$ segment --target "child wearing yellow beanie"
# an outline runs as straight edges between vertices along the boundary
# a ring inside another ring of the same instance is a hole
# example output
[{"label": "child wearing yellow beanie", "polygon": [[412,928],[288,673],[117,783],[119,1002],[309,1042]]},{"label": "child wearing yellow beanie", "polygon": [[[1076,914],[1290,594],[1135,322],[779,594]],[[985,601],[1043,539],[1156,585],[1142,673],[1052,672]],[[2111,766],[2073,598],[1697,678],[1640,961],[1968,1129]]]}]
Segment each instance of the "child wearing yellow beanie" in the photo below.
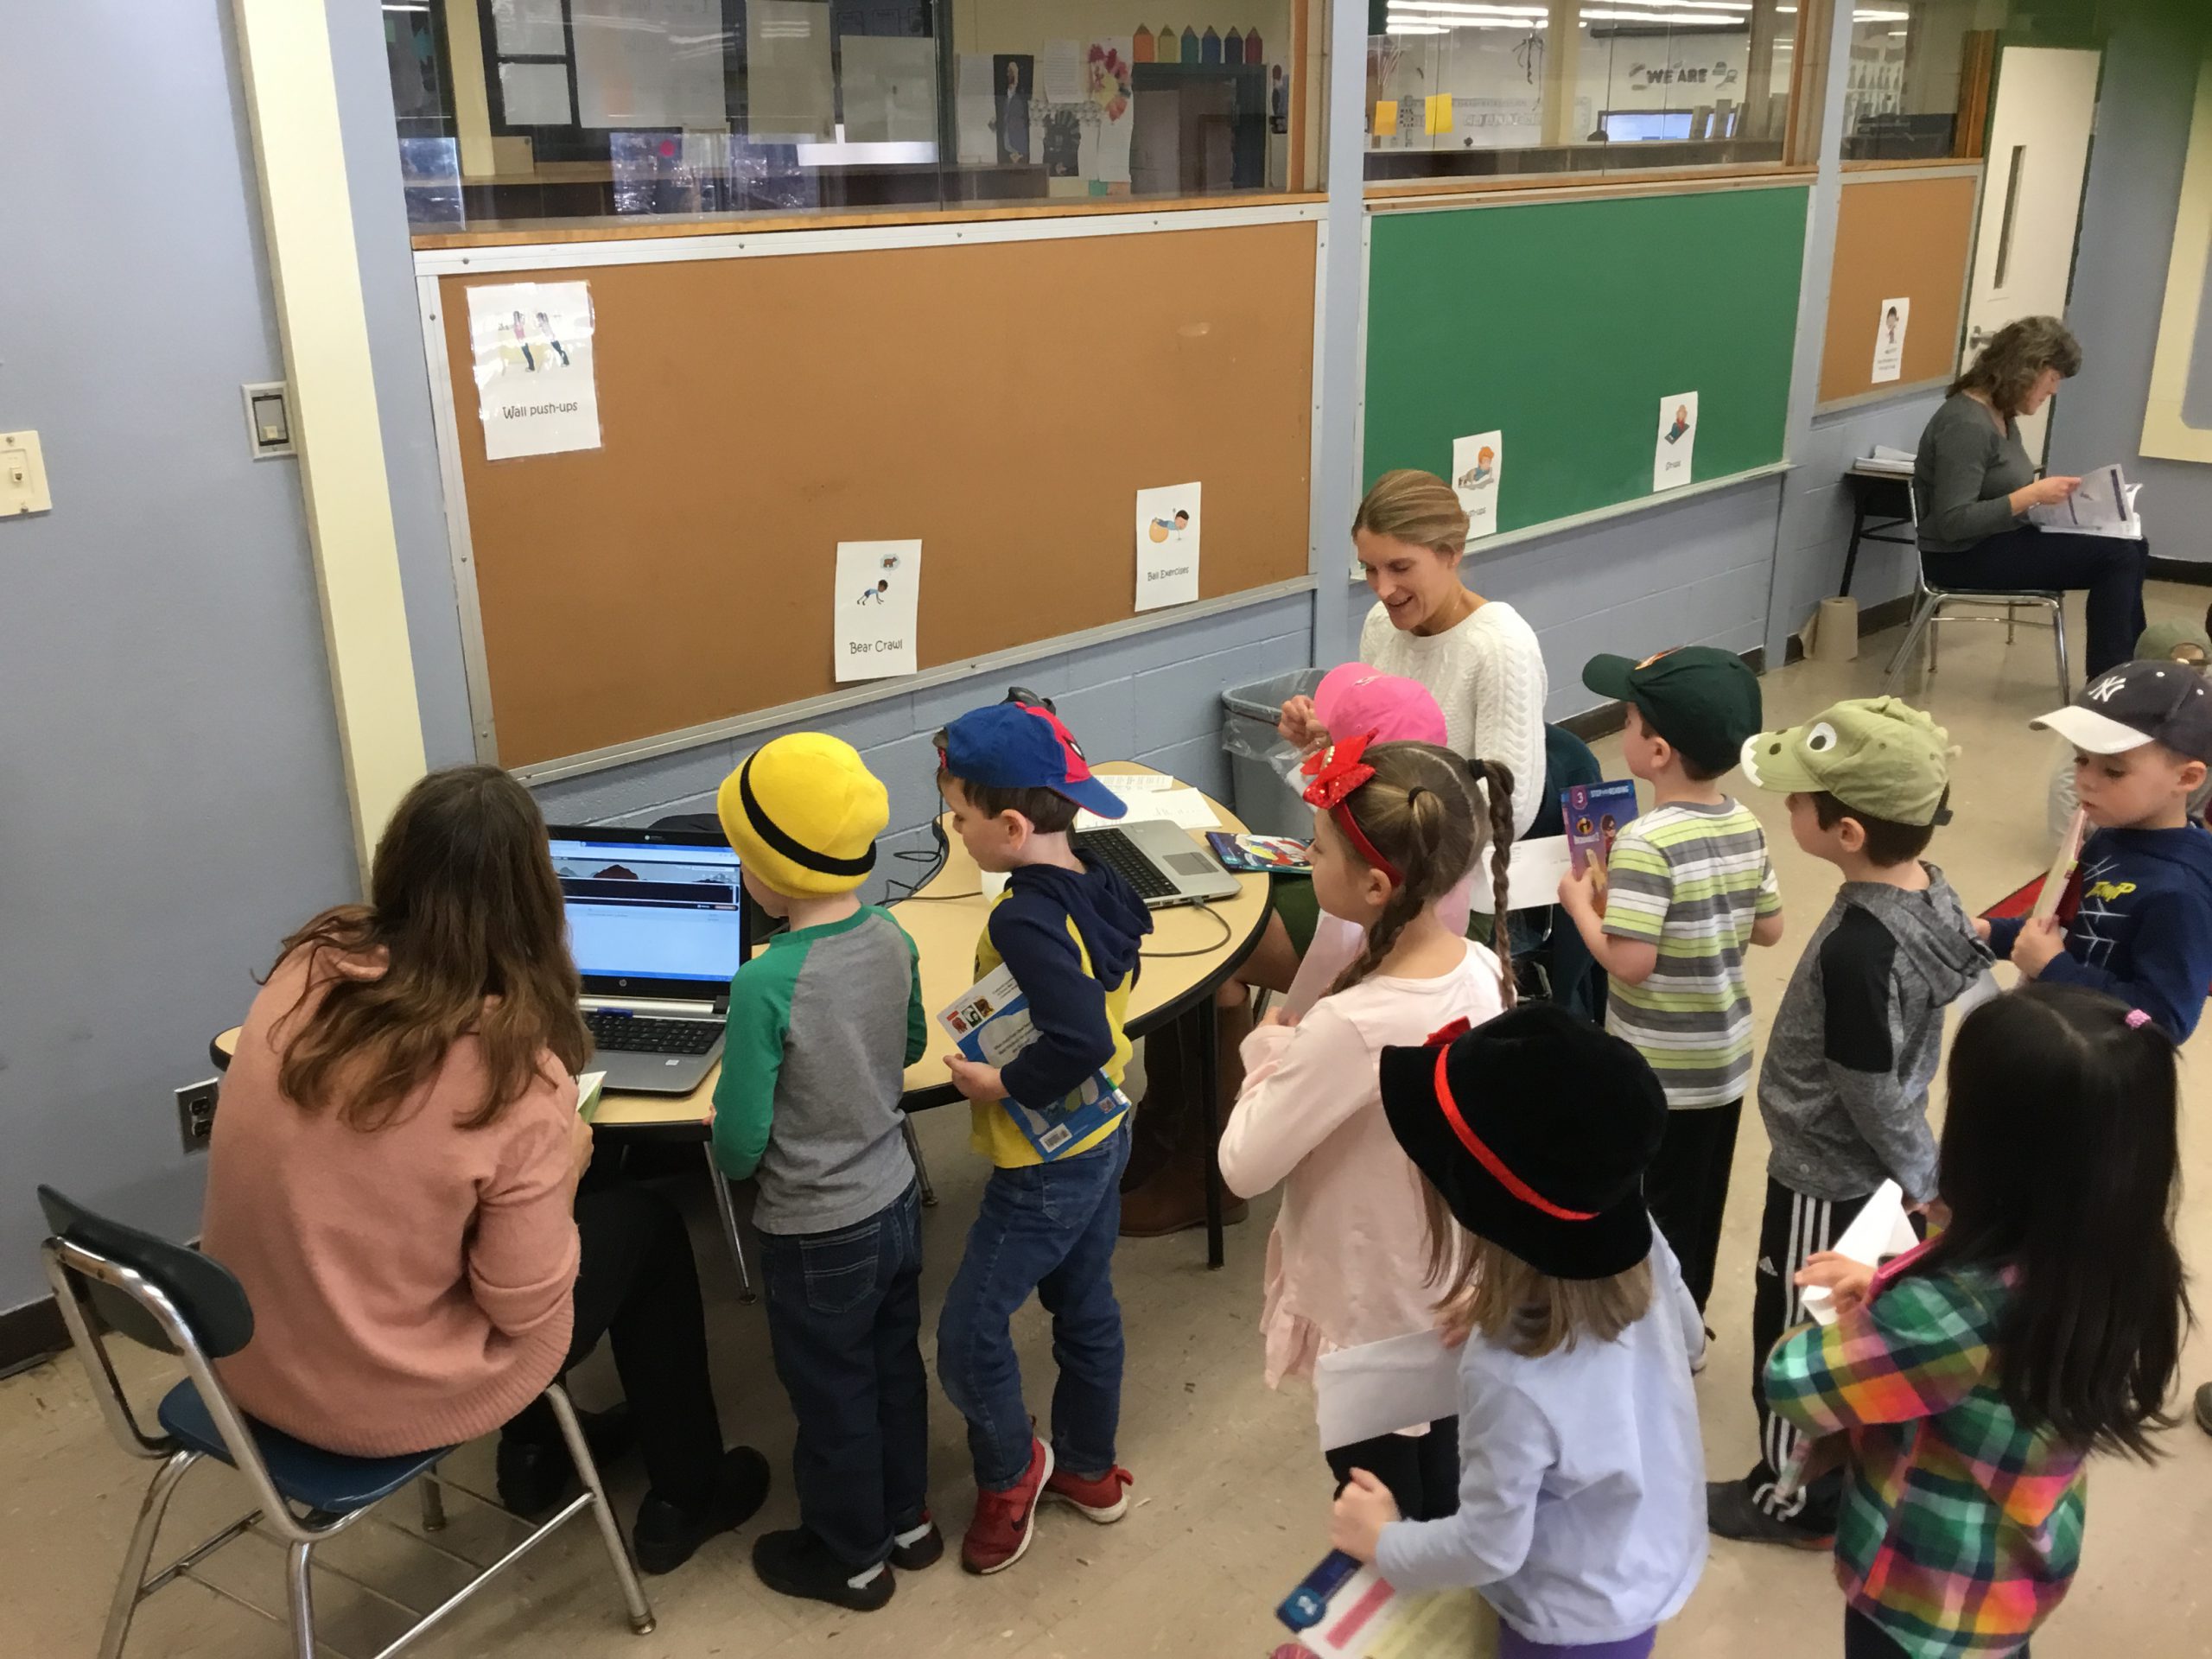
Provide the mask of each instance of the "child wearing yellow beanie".
[{"label": "child wearing yellow beanie", "polygon": [[758,1176],[757,1207],[772,1357],[798,1423],[793,1464],[801,1524],[756,1540],[753,1563],[763,1582],[781,1593],[873,1611],[893,1594],[892,1567],[922,1568],[939,1558],[944,1541],[927,1513],[927,1378],[918,1348],[920,1250],[918,1192],[899,1109],[905,1069],[926,1050],[915,945],[888,912],[858,900],[889,816],[886,790],[848,743],[817,733],[778,738],[746,759],[720,787],[717,808],[749,893],[765,912],[790,924],[734,979],[714,1128],[715,1159],[731,1179]]}]

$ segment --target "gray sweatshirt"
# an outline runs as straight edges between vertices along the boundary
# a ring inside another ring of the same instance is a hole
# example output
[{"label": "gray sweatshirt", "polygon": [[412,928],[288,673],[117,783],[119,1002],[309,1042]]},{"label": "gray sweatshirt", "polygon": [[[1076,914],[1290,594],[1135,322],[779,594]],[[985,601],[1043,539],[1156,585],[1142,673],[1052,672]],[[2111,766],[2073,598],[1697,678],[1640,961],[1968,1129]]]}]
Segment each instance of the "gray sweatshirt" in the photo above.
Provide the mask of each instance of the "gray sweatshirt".
[{"label": "gray sweatshirt", "polygon": [[1886,1178],[1897,1179],[1910,1203],[1935,1196],[1937,1149],[1927,1120],[1928,1089],[1937,1070],[1947,1006],[1980,981],[1993,959],[1941,871],[1930,865],[1927,890],[1910,893],[1882,884],[1847,882],[1811,937],[1776,1014],[1758,1079],[1758,1103],[1771,1143],[1769,1173],[1784,1186],[1817,1200],[1839,1201],[1866,1196]]},{"label": "gray sweatshirt", "polygon": [[1922,550],[1938,553],[1960,551],[2028,521],[2012,513],[2008,499],[2012,492],[2034,481],[2035,469],[2020,439],[2017,422],[2008,420],[2001,435],[1990,408],[1961,392],[1946,399],[1925,427],[1916,457],[1914,483],[1918,516],[1918,540]]}]

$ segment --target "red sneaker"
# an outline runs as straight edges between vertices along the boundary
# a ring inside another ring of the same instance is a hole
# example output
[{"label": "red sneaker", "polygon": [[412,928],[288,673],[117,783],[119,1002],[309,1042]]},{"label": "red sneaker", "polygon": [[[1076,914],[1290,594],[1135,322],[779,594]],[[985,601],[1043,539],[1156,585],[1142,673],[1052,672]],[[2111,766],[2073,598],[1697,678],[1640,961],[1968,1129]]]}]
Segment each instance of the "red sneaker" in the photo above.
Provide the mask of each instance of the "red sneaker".
[{"label": "red sneaker", "polygon": [[1096,1524],[1108,1524],[1121,1519],[1130,1506],[1127,1491],[1134,1480],[1128,1471],[1116,1465],[1097,1480],[1086,1479],[1062,1468],[1054,1471],[1046,1483],[1043,1494],[1071,1505]]},{"label": "red sneaker", "polygon": [[962,1544],[963,1565],[968,1572],[979,1574],[992,1574],[1014,1564],[1027,1550],[1031,1541],[1039,1500],[1054,1470],[1052,1450],[1033,1436],[1032,1456],[1026,1473],[1012,1488],[999,1491],[978,1489],[976,1512]]}]

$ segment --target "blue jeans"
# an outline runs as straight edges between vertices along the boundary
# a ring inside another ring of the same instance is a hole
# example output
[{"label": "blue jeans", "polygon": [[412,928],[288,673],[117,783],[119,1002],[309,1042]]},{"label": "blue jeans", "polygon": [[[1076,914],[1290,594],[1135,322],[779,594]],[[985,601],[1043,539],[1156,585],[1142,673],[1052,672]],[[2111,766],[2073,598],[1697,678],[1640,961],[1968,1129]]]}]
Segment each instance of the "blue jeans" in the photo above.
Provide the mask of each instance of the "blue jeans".
[{"label": "blue jeans", "polygon": [[1102,1147],[1077,1157],[992,1172],[938,1327],[939,1373],[946,1395],[966,1421],[977,1484],[1000,1491],[1016,1484],[1028,1467],[1033,1434],[1009,1322],[1033,1289],[1053,1320],[1053,1351],[1058,1375],[1052,1402],[1052,1439],[1058,1466],[1093,1478],[1114,1466],[1124,1348],[1121,1316],[1109,1277],[1120,1216],[1120,1179],[1128,1160],[1129,1137],[1126,1122]]},{"label": "blue jeans", "polygon": [[792,1464],[802,1524],[855,1573],[885,1560],[894,1533],[918,1523],[927,1496],[928,1380],[918,1347],[921,1256],[918,1191],[912,1184],[899,1198],[863,1222],[824,1234],[760,1236],[768,1329],[776,1371],[791,1401],[798,1427]]}]

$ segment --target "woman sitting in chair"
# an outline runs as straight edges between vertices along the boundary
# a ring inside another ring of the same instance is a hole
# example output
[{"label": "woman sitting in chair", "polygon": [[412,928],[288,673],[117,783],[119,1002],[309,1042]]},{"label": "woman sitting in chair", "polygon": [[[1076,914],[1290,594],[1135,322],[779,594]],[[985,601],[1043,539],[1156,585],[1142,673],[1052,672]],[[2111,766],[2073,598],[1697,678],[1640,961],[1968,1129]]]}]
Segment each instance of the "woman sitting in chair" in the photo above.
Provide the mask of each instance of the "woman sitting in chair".
[{"label": "woman sitting in chair", "polygon": [[2145,626],[2142,595],[2148,554],[2145,542],[2040,528],[2026,518],[2031,509],[2064,502],[2081,480],[2069,475],[2039,478],[2020,437],[2018,419],[2040,410],[2063,380],[2079,372],[2082,359],[2079,343],[2057,318],[2037,316],[2014,321],[1992,337],[1925,428],[1916,455],[1914,484],[1923,571],[1930,585],[1962,591],[2086,590],[2088,632],[2087,668],[2091,678],[2128,659],[2130,646]]},{"label": "woman sitting in chair", "polygon": [[407,793],[378,846],[368,904],[328,909],[287,940],[243,1028],[212,1135],[202,1246],[240,1279],[256,1313],[253,1338],[218,1369],[241,1408],[269,1425],[327,1450],[363,1456],[404,1455],[471,1440],[505,1424],[497,1468],[501,1501],[521,1513],[550,1510],[575,1477],[542,1390],[608,1333],[651,1483],[632,1534],[639,1567],[665,1573],[759,1509],[769,1476],[758,1451],[723,1448],[711,1389],[695,1263],[681,1218],[662,1197],[631,1185],[577,1190],[593,1150],[573,1075],[589,1052],[542,817],[527,791],[498,768],[470,766],[430,774]]}]

